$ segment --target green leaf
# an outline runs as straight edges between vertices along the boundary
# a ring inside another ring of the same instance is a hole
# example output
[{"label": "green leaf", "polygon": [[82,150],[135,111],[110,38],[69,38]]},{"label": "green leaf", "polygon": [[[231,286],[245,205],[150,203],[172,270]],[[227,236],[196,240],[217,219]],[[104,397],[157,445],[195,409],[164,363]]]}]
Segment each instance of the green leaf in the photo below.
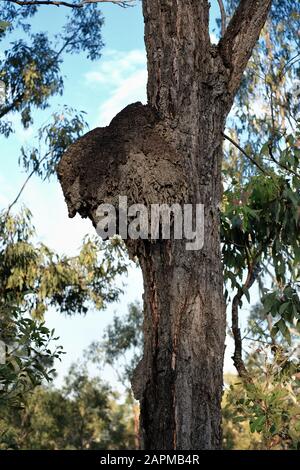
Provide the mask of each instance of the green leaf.
[{"label": "green leaf", "polygon": [[262,147],[260,152],[260,156],[269,156],[269,142],[266,142]]},{"label": "green leaf", "polygon": [[282,304],[279,309],[279,314],[282,315],[287,309],[290,305],[290,302],[286,302]]},{"label": "green leaf", "polygon": [[0,21],[0,31],[4,31],[9,27],[11,23],[10,23],[6,21]]},{"label": "green leaf", "polygon": [[257,432],[261,432],[266,421],[266,416],[264,415],[260,416],[255,422],[255,428]]},{"label": "green leaf", "polygon": [[243,288],[243,292],[246,297],[249,304],[250,304],[250,296],[249,289],[248,289],[244,287]]},{"label": "green leaf", "polygon": [[291,344],[291,337],[289,329],[286,324],[284,320],[282,319],[281,319],[273,326],[277,326],[279,331],[280,331],[282,335],[286,340],[289,344],[290,346]]},{"label": "green leaf", "polygon": [[267,315],[271,311],[273,306],[277,303],[277,296],[276,292],[274,292],[264,296],[264,297],[262,300],[263,305],[264,309],[264,311]]}]

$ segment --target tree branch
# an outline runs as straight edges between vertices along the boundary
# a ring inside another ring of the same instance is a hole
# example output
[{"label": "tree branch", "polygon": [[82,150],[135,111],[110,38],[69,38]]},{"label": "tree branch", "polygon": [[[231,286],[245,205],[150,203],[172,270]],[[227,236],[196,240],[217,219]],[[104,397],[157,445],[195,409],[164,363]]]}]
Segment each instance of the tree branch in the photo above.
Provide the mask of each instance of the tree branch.
[{"label": "tree branch", "polygon": [[10,112],[11,111],[17,106],[20,105],[24,97],[24,96],[23,92],[22,94],[18,95],[12,102],[4,107],[1,107],[0,105],[0,119]]},{"label": "tree branch", "polygon": [[265,23],[272,4],[272,0],[241,0],[239,5],[234,14],[228,26],[224,37],[220,40],[219,47],[221,56],[226,67],[230,69],[230,76],[228,90],[233,98],[238,89],[245,69],[250,58],[254,47],[259,37],[261,31]]},{"label": "tree branch", "polygon": [[24,6],[43,5],[62,6],[72,8],[83,8],[85,5],[95,3],[110,3],[118,5],[124,8],[129,6],[133,6],[134,0],[82,0],[81,2],[75,3],[57,0],[1,0],[7,2],[16,4],[20,6]]},{"label": "tree branch", "polygon": [[235,348],[233,357],[232,358],[235,366],[240,377],[246,382],[253,383],[253,380],[244,363],[242,356],[242,338],[239,326],[239,310],[241,303],[243,297],[250,289],[258,278],[261,271],[261,257],[265,245],[269,245],[272,240],[272,236],[270,235],[266,243],[261,246],[253,256],[251,260],[249,253],[247,256],[247,263],[248,271],[245,283],[239,287],[237,293],[233,299],[232,306],[232,330]]},{"label": "tree branch", "polygon": [[17,195],[12,203],[10,203],[6,212],[6,217],[9,215],[12,208],[18,201],[20,198],[28,183],[35,173],[40,166],[43,161],[49,156],[49,153],[48,153],[38,161],[34,167],[34,168],[27,177],[24,182]]},{"label": "tree branch", "polygon": [[251,382],[252,380],[248,371],[244,363],[242,356],[242,341],[241,332],[239,326],[239,309],[241,302],[246,290],[250,289],[254,283],[257,277],[257,275],[254,264],[250,264],[248,268],[248,273],[247,278],[243,286],[239,288],[237,293],[233,299],[232,306],[232,330],[234,341],[235,348],[233,357],[232,358],[236,369],[240,377],[246,381]]},{"label": "tree branch", "polygon": [[282,169],[283,169],[297,177],[299,180],[300,178],[300,174],[295,171],[287,166],[278,161],[274,156],[273,152],[272,143],[269,143],[268,147],[269,149],[269,154],[271,159],[276,165]]},{"label": "tree branch", "polygon": [[225,35],[226,31],[226,13],[224,5],[223,0],[218,0],[219,8],[220,8],[221,18],[221,33],[222,37]]},{"label": "tree branch", "polygon": [[262,173],[267,174],[266,170],[251,156],[236,142],[230,137],[227,134],[223,133],[222,134],[225,139],[226,139],[238,149],[242,154],[258,168]]}]

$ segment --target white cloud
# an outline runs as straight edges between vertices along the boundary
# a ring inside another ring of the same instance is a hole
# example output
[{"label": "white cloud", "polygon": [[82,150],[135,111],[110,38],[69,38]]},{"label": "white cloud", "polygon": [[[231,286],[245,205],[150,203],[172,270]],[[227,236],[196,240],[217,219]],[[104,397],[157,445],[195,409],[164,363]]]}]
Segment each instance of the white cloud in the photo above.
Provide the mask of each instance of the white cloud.
[{"label": "white cloud", "polygon": [[105,53],[97,69],[89,72],[85,75],[85,79],[88,85],[93,87],[101,85],[107,87],[108,98],[100,105],[98,115],[95,122],[95,126],[104,126],[108,125],[113,117],[126,106],[131,103],[138,101],[146,102],[147,69],[146,60],[146,55],[144,50],[134,50],[127,52],[113,51],[109,51]]},{"label": "white cloud", "polygon": [[127,77],[141,68],[146,68],[146,55],[144,50],[132,50],[128,52],[124,52],[109,50],[103,56],[97,69],[89,72],[85,74],[85,78],[88,84],[104,84],[110,87],[115,86],[119,86],[123,81]]},{"label": "white cloud", "polygon": [[88,219],[81,219],[78,215],[73,219],[68,218],[67,208],[60,185],[57,180],[47,184],[47,191],[44,190],[45,183],[37,178],[31,179],[22,196],[22,203],[29,207],[33,214],[35,227],[38,235],[38,239],[59,253],[63,253],[69,256],[72,256],[77,254],[83,238],[87,234],[94,235],[97,233]]},{"label": "white cloud", "polygon": [[211,43],[217,45],[219,41],[219,40],[216,35],[216,34],[212,32],[211,34],[210,32],[210,37]]},{"label": "white cloud", "polygon": [[146,94],[147,74],[147,70],[139,70],[131,75],[120,84],[112,93],[111,97],[104,102],[100,107],[99,114],[97,121],[97,126],[105,126],[109,124],[113,117],[127,105],[137,101],[146,102]]}]

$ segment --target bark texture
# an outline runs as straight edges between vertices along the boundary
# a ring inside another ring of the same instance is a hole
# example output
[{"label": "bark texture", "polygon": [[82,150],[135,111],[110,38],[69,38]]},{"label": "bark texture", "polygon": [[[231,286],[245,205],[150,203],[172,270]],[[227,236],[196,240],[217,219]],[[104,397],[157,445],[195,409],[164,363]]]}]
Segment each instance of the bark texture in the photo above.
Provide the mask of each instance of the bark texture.
[{"label": "bark texture", "polygon": [[141,405],[141,441],[144,449],[216,449],[221,447],[221,406],[225,333],[225,310],[219,234],[219,216],[222,193],[221,171],[222,159],[222,137],[225,121],[249,57],[266,17],[270,4],[270,0],[242,1],[219,46],[211,45],[209,35],[209,4],[207,0],[143,0],[143,8],[149,77],[148,86],[148,107],[138,104],[125,109],[112,122],[109,128],[94,130],[69,149],[59,167],[59,175],[71,216],[78,212],[83,216],[89,216],[96,225],[95,209],[100,202],[110,202],[120,194],[129,196],[131,202],[146,203],[159,202],[200,203],[205,205],[205,245],[201,251],[187,251],[185,241],[171,240],[128,242],[130,253],[139,257],[144,277],[144,356],[136,371],[133,383],[133,390]]}]

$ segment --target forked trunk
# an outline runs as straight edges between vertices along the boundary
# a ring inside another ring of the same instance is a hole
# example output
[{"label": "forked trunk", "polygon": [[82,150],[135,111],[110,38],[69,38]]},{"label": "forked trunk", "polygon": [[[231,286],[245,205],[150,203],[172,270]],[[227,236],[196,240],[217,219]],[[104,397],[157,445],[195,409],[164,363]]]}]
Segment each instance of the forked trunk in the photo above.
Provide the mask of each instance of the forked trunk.
[{"label": "forked trunk", "polygon": [[204,246],[201,250],[191,251],[186,250],[186,241],[160,241],[154,244],[145,243],[139,255],[144,277],[145,297],[145,340],[144,359],[137,369],[134,385],[141,404],[141,426],[144,449],[211,449],[221,447],[221,402],[223,382],[223,362],[225,335],[225,310],[220,252],[219,217],[222,192],[221,187],[222,134],[227,106],[223,103],[224,89],[224,72],[209,38],[208,29],[208,3],[200,0],[182,2],[150,0],[144,2],[145,32],[149,69],[148,96],[149,104],[158,110],[160,118],[168,129],[172,144],[182,159],[189,191],[187,202],[204,205]]}]

